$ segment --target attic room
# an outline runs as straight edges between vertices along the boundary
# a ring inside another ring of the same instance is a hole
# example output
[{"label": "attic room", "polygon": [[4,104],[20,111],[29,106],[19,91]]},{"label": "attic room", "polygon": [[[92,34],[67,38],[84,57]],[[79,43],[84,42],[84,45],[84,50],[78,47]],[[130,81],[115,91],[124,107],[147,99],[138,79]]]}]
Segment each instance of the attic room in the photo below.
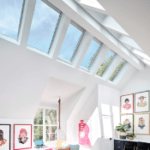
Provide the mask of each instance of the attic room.
[{"label": "attic room", "polygon": [[59,0],[0,0],[0,106],[0,150],[62,150],[150,150],[150,44],[150,2],[146,0]]}]

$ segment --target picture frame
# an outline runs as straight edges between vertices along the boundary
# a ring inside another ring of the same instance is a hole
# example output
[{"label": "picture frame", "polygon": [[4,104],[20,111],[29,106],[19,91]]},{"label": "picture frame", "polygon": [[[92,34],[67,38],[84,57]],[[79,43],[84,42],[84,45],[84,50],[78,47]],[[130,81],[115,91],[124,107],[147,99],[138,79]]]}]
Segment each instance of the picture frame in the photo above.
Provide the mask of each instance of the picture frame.
[{"label": "picture frame", "polygon": [[11,124],[0,124],[0,140],[1,138],[0,142],[1,140],[0,145],[0,150],[5,150],[3,149],[10,150],[11,150]]},{"label": "picture frame", "polygon": [[134,112],[134,94],[132,93],[133,94],[123,95],[121,96],[120,101],[120,114],[122,115],[129,114],[133,114]]},{"label": "picture frame", "polygon": [[134,131],[134,115],[132,114],[128,114],[130,115],[121,115],[120,120],[121,118],[121,124],[125,124],[123,123],[128,124],[130,123],[131,124],[126,126],[126,127],[129,131],[126,132],[129,133],[133,133]]},{"label": "picture frame", "polygon": [[150,135],[150,114],[148,113],[140,113],[138,114],[134,114],[134,133],[138,135]]},{"label": "picture frame", "polygon": [[32,124],[14,124],[13,129],[13,133],[14,131],[13,136],[13,150],[18,150],[31,149],[32,147]]},{"label": "picture frame", "polygon": [[134,107],[135,108],[134,111],[135,113],[150,112],[150,91],[145,91],[141,92],[135,93],[135,99],[134,104],[135,102]]}]

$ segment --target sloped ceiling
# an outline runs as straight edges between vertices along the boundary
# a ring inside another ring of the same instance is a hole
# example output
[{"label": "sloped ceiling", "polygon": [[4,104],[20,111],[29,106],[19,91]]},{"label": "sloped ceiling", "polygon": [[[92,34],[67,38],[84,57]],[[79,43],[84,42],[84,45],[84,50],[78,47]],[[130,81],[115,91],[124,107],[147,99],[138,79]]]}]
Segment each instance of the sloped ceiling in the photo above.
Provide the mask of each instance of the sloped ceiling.
[{"label": "sloped ceiling", "polygon": [[50,78],[47,84],[43,94],[42,99],[40,104],[43,105],[50,105],[56,107],[54,106],[58,106],[58,100],[60,96],[61,102],[62,104],[68,100],[69,98],[73,96],[77,93],[82,89],[84,88],[84,87],[74,84],[61,80],[51,77]]},{"label": "sloped ceiling", "polygon": [[107,11],[121,26],[129,35],[143,50],[144,52],[150,56],[150,16],[150,1],[146,0],[98,0],[100,3]]}]

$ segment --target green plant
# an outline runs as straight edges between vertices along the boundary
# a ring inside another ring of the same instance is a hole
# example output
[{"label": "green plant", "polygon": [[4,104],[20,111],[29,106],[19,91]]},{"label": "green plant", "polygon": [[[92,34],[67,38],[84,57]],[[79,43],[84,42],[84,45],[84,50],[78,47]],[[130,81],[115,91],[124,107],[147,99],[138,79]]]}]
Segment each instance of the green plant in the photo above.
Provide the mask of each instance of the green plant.
[{"label": "green plant", "polygon": [[133,133],[128,133],[127,136],[128,140],[129,138],[130,137],[136,138],[135,137],[137,136]]},{"label": "green plant", "polygon": [[130,131],[126,128],[127,124],[120,124],[122,123],[118,124],[121,126],[116,126],[116,131],[125,132]]}]

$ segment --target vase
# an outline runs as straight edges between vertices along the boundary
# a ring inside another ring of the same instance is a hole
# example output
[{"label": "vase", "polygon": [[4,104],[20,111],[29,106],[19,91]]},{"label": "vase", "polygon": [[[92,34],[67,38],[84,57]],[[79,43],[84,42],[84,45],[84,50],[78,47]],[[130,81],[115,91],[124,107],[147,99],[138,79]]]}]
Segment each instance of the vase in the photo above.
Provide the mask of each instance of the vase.
[{"label": "vase", "polygon": [[129,137],[129,140],[134,140],[134,138],[133,137]]},{"label": "vase", "polygon": [[127,132],[126,134],[126,132],[120,132],[120,139],[126,139]]}]

